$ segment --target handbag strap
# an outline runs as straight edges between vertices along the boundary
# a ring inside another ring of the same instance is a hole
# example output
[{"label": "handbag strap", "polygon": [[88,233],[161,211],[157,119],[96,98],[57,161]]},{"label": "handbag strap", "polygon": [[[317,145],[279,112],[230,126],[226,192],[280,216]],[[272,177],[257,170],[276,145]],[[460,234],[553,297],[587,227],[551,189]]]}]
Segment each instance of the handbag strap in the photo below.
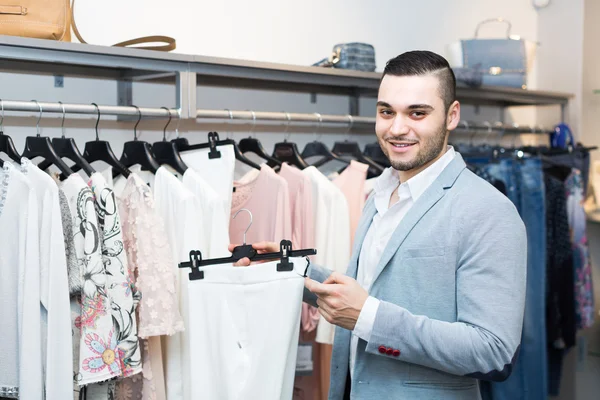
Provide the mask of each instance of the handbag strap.
[{"label": "handbag strap", "polygon": [[500,18],[494,18],[485,20],[480,22],[477,26],[475,31],[474,38],[478,37],[479,30],[482,25],[494,22],[506,23],[507,25],[506,37],[510,39],[510,34],[512,26],[512,24],[508,21],[503,18],[499,17]]},{"label": "handbag strap", "polygon": [[[155,35],[151,36],[148,36],[136,38],[114,44],[113,47],[129,47],[134,46],[139,49],[142,49],[168,52],[174,50],[176,47],[176,40],[168,36]],[[74,32],[77,38],[81,43],[88,44],[82,37],[77,27],[75,20],[75,13],[74,8],[75,0],[71,0],[71,24]],[[155,46],[135,46],[144,43],[164,43],[163,45]]]}]

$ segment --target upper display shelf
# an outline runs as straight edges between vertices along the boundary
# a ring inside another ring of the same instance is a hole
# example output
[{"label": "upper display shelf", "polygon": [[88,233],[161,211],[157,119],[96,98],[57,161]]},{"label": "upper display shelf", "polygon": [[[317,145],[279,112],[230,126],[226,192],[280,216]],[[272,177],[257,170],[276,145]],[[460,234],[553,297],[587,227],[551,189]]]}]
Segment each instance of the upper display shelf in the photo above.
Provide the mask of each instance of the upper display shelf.
[{"label": "upper display shelf", "polygon": [[[51,41],[0,35],[0,58],[3,71],[43,73],[138,80],[151,79],[172,79],[176,76],[196,75],[197,84],[236,87],[247,87],[321,93],[335,93],[375,97],[381,74],[356,71],[261,62],[160,52],[129,48],[120,48]],[[457,97],[460,101],[470,104],[509,106],[534,105],[566,105],[573,94],[494,87],[470,88],[458,87]]]}]

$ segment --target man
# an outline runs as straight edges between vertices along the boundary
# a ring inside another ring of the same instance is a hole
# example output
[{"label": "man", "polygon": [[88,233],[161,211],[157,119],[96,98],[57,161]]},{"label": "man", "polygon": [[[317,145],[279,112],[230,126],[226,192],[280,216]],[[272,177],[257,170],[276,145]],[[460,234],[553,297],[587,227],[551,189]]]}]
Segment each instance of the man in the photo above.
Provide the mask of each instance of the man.
[{"label": "man", "polygon": [[[387,63],[378,93],[376,131],[379,143],[392,165],[377,180],[373,194],[366,203],[357,232],[352,257],[345,276],[313,265],[307,278],[304,301],[316,306],[327,321],[336,325],[331,371],[330,399],[479,399],[478,380],[503,381],[509,376],[519,348],[524,311],[527,249],[525,228],[513,204],[496,189],[467,169],[462,157],[447,145],[449,133],[460,121],[460,105],[455,99],[455,77],[446,60],[431,52],[415,51],[402,54]],[[278,245],[258,242],[254,247],[262,251],[278,251]],[[250,264],[246,258],[239,265]]]}]

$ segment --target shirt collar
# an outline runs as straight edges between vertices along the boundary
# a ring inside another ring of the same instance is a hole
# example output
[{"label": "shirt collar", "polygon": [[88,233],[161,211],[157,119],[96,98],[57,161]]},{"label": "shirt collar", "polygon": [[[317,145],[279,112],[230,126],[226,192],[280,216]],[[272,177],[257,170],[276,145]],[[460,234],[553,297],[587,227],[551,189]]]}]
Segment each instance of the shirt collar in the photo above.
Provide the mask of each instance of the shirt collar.
[{"label": "shirt collar", "polygon": [[405,195],[408,189],[413,201],[417,200],[437,178],[442,172],[451,162],[455,158],[456,152],[452,146],[447,146],[447,150],[442,157],[441,157],[425,169],[399,186],[399,182],[398,171],[391,167],[386,169],[375,182],[374,187],[375,197],[380,199],[386,210],[391,194],[397,187],[399,191],[399,196],[403,194]]}]

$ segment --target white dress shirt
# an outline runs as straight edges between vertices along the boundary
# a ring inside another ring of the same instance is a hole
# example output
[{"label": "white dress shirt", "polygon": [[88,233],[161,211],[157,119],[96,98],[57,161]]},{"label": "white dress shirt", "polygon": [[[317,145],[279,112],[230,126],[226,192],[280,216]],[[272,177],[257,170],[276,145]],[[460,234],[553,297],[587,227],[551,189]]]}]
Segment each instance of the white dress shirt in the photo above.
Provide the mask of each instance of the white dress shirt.
[{"label": "white dress shirt", "polygon": [[[452,146],[448,146],[444,155],[424,170],[405,182],[400,183],[397,171],[390,167],[386,169],[376,181],[374,185],[374,201],[377,212],[374,217],[363,242],[359,259],[357,281],[365,290],[370,291],[377,265],[392,235],[412,206],[427,189],[438,177],[445,168],[454,158],[456,153]],[[369,295],[360,314],[352,334],[350,353],[350,367],[351,375],[353,374],[359,337],[368,342],[370,338],[380,301]],[[398,201],[389,208],[390,198],[394,190],[398,190]]]}]

